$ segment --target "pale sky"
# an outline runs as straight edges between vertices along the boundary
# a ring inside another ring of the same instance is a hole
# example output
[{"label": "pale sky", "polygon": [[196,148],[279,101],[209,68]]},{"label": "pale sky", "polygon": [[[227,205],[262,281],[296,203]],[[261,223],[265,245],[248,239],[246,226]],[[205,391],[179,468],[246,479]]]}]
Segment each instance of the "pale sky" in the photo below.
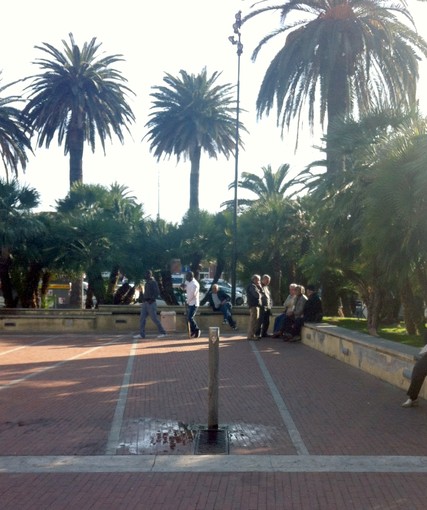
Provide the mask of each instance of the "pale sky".
[{"label": "pale sky", "polygon": [[[123,146],[115,137],[107,147],[105,156],[98,141],[95,155],[85,146],[83,165],[83,183],[109,185],[116,181],[126,186],[143,206],[146,215],[155,218],[158,212],[166,221],[179,222],[188,209],[190,162],[181,160],[178,165],[175,159],[157,161],[150,153],[147,141],[142,141],[149,112],[151,87],[163,84],[164,72],[178,75],[180,69],[197,74],[206,66],[209,75],[216,71],[223,72],[218,82],[237,84],[237,49],[229,41],[236,12],[248,13],[253,0],[217,0],[213,3],[202,0],[168,0],[140,3],[133,0],[123,0],[115,4],[101,0],[75,0],[69,4],[55,0],[15,0],[2,6],[3,24],[0,33],[2,85],[40,71],[32,62],[44,54],[33,47],[46,42],[62,50],[62,39],[69,40],[68,34],[72,32],[79,47],[94,37],[102,44],[100,50],[108,54],[122,54],[125,61],[114,66],[123,72],[136,96],[128,98],[137,120]],[[269,63],[277,51],[279,42],[267,44],[254,64],[249,57],[260,39],[278,26],[277,16],[268,14],[245,24],[241,30],[244,49],[241,59],[241,108],[247,111],[240,116],[250,133],[243,135],[245,149],[239,151],[239,175],[244,171],[262,175],[261,168],[270,164],[274,170],[283,163],[289,163],[294,175],[319,156],[312,148],[319,138],[311,138],[307,129],[298,152],[294,154],[295,136],[286,133],[282,141],[275,115],[256,121],[255,102],[261,80]],[[36,188],[41,195],[41,210],[52,210],[57,199],[65,197],[69,188],[69,159],[53,140],[50,150],[36,148],[24,174],[20,174],[20,182]],[[235,158],[210,159],[202,153],[200,176],[200,207],[213,213],[219,211],[221,202],[234,198],[227,186],[234,180]],[[409,0],[410,10],[415,16],[418,30],[427,40],[427,28],[421,25],[427,14],[427,4]],[[424,62],[421,69],[422,80],[418,87],[422,110],[427,113],[427,96],[420,96],[427,88],[427,66]]]}]

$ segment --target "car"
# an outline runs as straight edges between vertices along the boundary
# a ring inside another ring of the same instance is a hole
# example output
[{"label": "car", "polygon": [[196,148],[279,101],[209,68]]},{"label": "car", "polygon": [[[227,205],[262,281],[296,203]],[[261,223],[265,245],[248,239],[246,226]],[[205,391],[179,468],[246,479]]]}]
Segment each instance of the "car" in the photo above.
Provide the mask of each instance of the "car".
[{"label": "car", "polygon": [[[201,280],[201,298],[203,298],[206,293],[210,288],[214,280],[212,278],[209,278]],[[225,292],[231,297],[232,293],[232,285],[225,280],[219,279],[217,282],[219,288]],[[236,286],[236,305],[241,306],[245,304],[247,300],[246,299],[246,295]]]}]

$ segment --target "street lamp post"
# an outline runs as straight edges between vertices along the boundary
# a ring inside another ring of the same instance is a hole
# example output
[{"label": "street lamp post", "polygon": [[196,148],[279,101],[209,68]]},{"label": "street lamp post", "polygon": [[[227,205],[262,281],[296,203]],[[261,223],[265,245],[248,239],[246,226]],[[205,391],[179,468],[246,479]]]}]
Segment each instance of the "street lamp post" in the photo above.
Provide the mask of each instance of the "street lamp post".
[{"label": "street lamp post", "polygon": [[237,47],[237,87],[236,110],[235,141],[235,164],[234,187],[234,198],[233,221],[233,233],[232,254],[231,275],[232,291],[231,300],[233,304],[235,304],[236,296],[236,280],[237,258],[237,219],[238,201],[237,197],[238,187],[238,175],[239,153],[239,146],[240,102],[240,58],[243,51],[243,45],[241,42],[241,35],[240,31],[241,23],[241,10],[235,16],[235,22],[233,26],[234,35],[229,37],[230,42]]}]

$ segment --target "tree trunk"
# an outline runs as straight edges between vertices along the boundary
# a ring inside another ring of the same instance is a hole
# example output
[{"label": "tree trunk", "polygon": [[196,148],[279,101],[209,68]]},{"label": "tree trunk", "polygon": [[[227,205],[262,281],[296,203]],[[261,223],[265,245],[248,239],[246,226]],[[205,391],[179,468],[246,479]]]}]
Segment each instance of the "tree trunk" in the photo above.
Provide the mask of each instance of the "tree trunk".
[{"label": "tree trunk", "polygon": [[83,285],[83,277],[79,277],[81,278],[75,278],[72,282],[71,286],[70,301],[70,306],[71,308],[82,309],[83,307],[82,287]]},{"label": "tree trunk", "polygon": [[36,263],[31,263],[24,281],[24,285],[20,296],[20,300],[23,308],[39,308],[39,295],[38,288],[39,284],[42,274],[42,268],[40,264]]},{"label": "tree trunk", "polygon": [[13,294],[13,287],[9,272],[12,261],[10,254],[8,250],[2,247],[1,249],[0,264],[0,277],[1,287],[5,303],[5,307],[11,308],[15,308],[17,304],[17,300]]},{"label": "tree trunk", "polygon": [[[76,127],[70,127],[69,139],[69,143],[70,165],[70,173],[69,177],[70,183],[70,188],[76,183],[83,183],[83,174],[82,165],[83,159],[84,137],[83,129]],[[73,120],[70,124],[74,124]]]},{"label": "tree trunk", "polygon": [[339,173],[344,170],[345,160],[340,150],[336,150],[334,141],[336,138],[334,134],[336,121],[341,118],[347,115],[349,108],[347,96],[347,67],[344,62],[336,62],[335,67],[334,78],[329,86],[327,108],[328,121],[327,128],[327,145],[326,149],[327,161],[327,172],[332,175]]},{"label": "tree trunk", "polygon": [[191,151],[190,158],[191,163],[190,182],[190,198],[189,209],[192,211],[199,210],[199,175],[200,167],[201,149],[198,145],[198,147]]}]

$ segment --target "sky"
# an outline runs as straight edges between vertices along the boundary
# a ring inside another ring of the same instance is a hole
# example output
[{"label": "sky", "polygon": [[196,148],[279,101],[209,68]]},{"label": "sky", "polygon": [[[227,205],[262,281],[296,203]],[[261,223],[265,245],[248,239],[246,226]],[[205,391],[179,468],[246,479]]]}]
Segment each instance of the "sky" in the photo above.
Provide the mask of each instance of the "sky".
[{"label": "sky", "polygon": [[[105,155],[98,140],[95,154],[85,145],[83,164],[83,180],[85,184],[99,184],[109,187],[114,181],[127,187],[130,195],[143,205],[145,215],[154,218],[159,214],[164,220],[179,224],[189,205],[190,162],[174,158],[157,160],[150,152],[148,140],[143,140],[150,111],[152,87],[161,85],[166,72],[178,77],[180,69],[197,74],[206,66],[209,75],[217,71],[221,72],[218,84],[237,83],[237,49],[228,41],[237,12],[248,13],[254,0],[217,0],[213,3],[202,0],[168,0],[138,3],[133,0],[122,0],[118,4],[97,0],[74,0],[71,4],[50,0],[15,0],[2,6],[3,24],[0,34],[2,85],[40,72],[33,62],[44,55],[34,47],[46,42],[62,50],[62,40],[69,40],[69,32],[73,33],[76,43],[80,46],[96,37],[105,55],[122,54],[125,61],[114,65],[120,70],[135,94],[127,99],[137,119],[122,145],[116,137],[107,143]],[[320,130],[312,135],[306,125],[303,130],[297,152],[295,152],[295,131],[281,135],[274,114],[257,120],[255,102],[263,74],[284,40],[268,43],[253,63],[250,56],[259,40],[278,26],[278,16],[271,13],[248,22],[241,29],[243,52],[241,57],[240,92],[241,119],[250,133],[242,135],[245,147],[239,151],[238,171],[262,175],[262,167],[270,165],[275,170],[285,162],[290,165],[292,175],[296,175],[309,163],[319,157],[319,152],[313,147],[319,143]],[[30,157],[25,173],[20,172],[19,182],[39,190],[41,201],[39,210],[54,210],[57,200],[65,197],[69,189],[69,159],[54,139],[49,149],[37,148]],[[234,181],[235,157],[211,159],[201,154],[199,207],[213,213],[219,211],[221,202],[233,199],[234,193],[227,187]],[[427,27],[421,27],[427,13],[427,4],[409,0],[409,9],[414,15],[420,34],[427,39]],[[427,88],[427,62],[421,65],[419,91],[421,108],[427,113],[427,95],[421,95]],[[10,96],[15,88],[4,93]]]}]

